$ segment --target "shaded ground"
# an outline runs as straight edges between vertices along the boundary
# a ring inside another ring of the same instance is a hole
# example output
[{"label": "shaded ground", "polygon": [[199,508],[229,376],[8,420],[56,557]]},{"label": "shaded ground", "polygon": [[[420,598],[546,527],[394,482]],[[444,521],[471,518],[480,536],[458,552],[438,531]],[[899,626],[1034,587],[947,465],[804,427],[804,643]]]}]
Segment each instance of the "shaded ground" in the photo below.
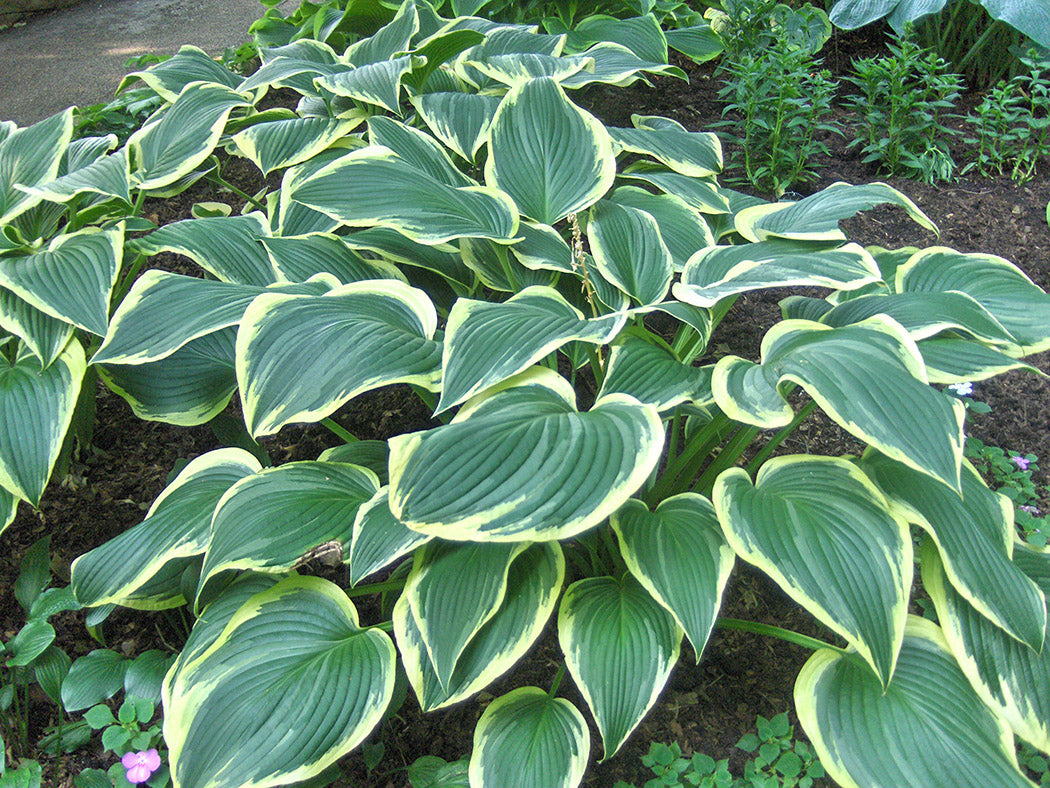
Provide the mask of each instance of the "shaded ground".
[{"label": "shaded ground", "polygon": [[[73,105],[86,106],[110,100],[123,75],[129,71],[125,64],[128,59],[146,54],[172,54],[185,44],[191,44],[219,56],[225,47],[236,46],[247,40],[247,27],[266,10],[257,0],[86,0],[76,6],[31,17],[26,23],[0,30],[0,120],[14,120],[23,127]],[[279,7],[287,13],[298,5],[295,0],[286,0]]]},{"label": "shaded ground", "polygon": [[[121,399],[101,389],[99,423],[93,447],[75,466],[71,482],[51,485],[38,515],[24,504],[0,554],[0,628],[7,639],[21,622],[9,589],[22,553],[36,538],[51,532],[58,556],[53,568],[63,583],[73,558],[139,521],[179,458],[191,458],[219,445],[206,427],[187,429],[137,421]],[[618,756],[603,764],[596,730],[587,785],[609,788],[620,778],[642,785],[649,776],[638,761],[651,740],[679,742],[686,753],[698,751],[742,761],[733,745],[754,723],[755,713],[769,716],[790,709],[794,677],[809,652],[783,642],[730,631],[715,631],[698,667],[688,645],[660,700]],[[1050,289],[1050,231],[1043,216],[1050,193],[1045,177],[1019,187],[1007,179],[966,179],[936,187],[890,178],[880,178],[908,194],[942,229],[938,240],[895,210],[873,211],[848,223],[853,240],[891,247],[940,244],[963,250],[993,252],[1014,261],[1040,285]],[[400,712],[377,732],[371,742],[382,741],[387,755],[370,776],[358,752],[341,763],[347,777],[334,784],[343,788],[400,788],[406,784],[403,767],[422,754],[435,754],[450,760],[469,754],[474,726],[486,700],[522,685],[548,686],[560,659],[552,622],[540,643],[510,676],[490,687],[488,693],[444,711],[422,716],[411,694]],[[991,444],[1050,457],[1050,413],[1047,382],[1033,375],[1013,373],[976,387],[976,395],[993,406],[991,414],[974,417],[969,432]],[[691,84],[660,78],[654,88],[602,89],[583,95],[584,103],[608,124],[628,125],[630,113],[669,115],[694,130],[708,129],[720,114],[709,69],[689,68]],[[395,387],[355,399],[335,418],[361,438],[383,438],[429,426],[427,410],[403,388]],[[738,565],[722,614],[784,626],[827,639],[833,638],[755,572]],[[711,341],[713,350],[757,358],[760,336],[779,316],[780,290],[743,296]],[[290,427],[266,442],[275,463],[313,458],[336,439],[318,428]],[[786,451],[835,455],[856,450],[855,442],[826,420],[814,417],[789,440]],[[134,652],[163,646],[171,637],[150,614],[127,614],[108,624],[111,644],[130,644]],[[833,155],[822,162],[822,179],[811,190],[841,179],[855,184],[877,178],[843,149],[845,141],[830,140]],[[231,198],[197,188],[175,201],[146,207],[164,223],[187,217],[192,201]],[[83,633],[81,614],[59,617],[61,643],[75,657],[96,647]],[[62,764],[71,774],[86,766],[108,766],[96,745]],[[42,700],[33,709],[32,722],[36,735],[53,719],[54,709]],[[259,184],[250,167],[242,167],[236,179],[251,194]],[[583,708],[583,701],[568,677],[559,693]],[[1044,370],[1050,367],[1046,353],[1033,361]],[[170,256],[154,262],[173,267],[180,263]],[[1048,479],[1043,470],[1035,481],[1044,486]],[[865,47],[869,39],[858,39],[850,46]],[[69,778],[57,778],[51,785],[67,785]]]}]

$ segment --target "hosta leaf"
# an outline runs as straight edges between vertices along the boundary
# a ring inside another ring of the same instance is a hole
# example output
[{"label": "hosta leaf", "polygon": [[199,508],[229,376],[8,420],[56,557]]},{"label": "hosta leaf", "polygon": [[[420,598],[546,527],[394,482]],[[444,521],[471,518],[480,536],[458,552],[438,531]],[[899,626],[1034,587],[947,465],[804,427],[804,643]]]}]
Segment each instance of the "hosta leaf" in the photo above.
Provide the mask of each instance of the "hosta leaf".
[{"label": "hosta leaf", "polygon": [[272,434],[289,422],[321,420],[361,392],[399,381],[431,387],[436,380],[442,346],[433,339],[438,317],[425,293],[392,279],[347,284],[321,296],[260,295],[243,315],[237,341],[237,372],[246,424],[253,436]]},{"label": "hosta leaf", "polygon": [[370,144],[386,147],[411,166],[421,169],[438,181],[452,188],[477,185],[458,170],[442,147],[430,135],[387,117],[383,116],[374,116],[368,120],[369,140]]},{"label": "hosta leaf", "polygon": [[516,258],[510,256],[504,245],[486,239],[464,238],[459,241],[462,262],[475,273],[478,279],[485,287],[494,290],[513,293],[532,286],[552,286],[558,280],[550,271],[542,268],[527,268],[520,264]]},{"label": "hosta leaf", "polygon": [[415,4],[407,0],[401,4],[392,20],[368,37],[356,42],[345,51],[344,58],[350,63],[357,66],[389,60],[396,54],[406,50],[412,37],[420,30],[420,22]]},{"label": "hosta leaf", "polygon": [[861,471],[843,459],[801,455],[775,458],[763,465],[753,486],[743,469],[730,469],[718,477],[712,497],[726,537],[736,553],[771,576],[785,592],[854,647],[870,665],[884,685],[890,681],[903,635],[913,571],[912,541],[905,523],[894,516],[881,493]]},{"label": "hosta leaf", "polygon": [[567,589],[560,605],[558,624],[559,639],[569,671],[592,712],[603,740],[605,759],[614,755],[658,698],[679,655],[682,633],[672,616],[652,598],[644,588],[629,575],[619,581],[608,577],[593,577],[578,581]]},{"label": "hosta leaf", "polygon": [[640,58],[622,44],[610,42],[601,42],[587,49],[580,55],[593,59],[595,64],[593,70],[582,71],[562,82],[564,88],[580,88],[593,83],[611,84],[623,87],[642,79],[641,72],[670,76],[686,80],[686,75],[680,68],[668,64],[664,61],[648,61]]},{"label": "hosta leaf", "polygon": [[122,259],[123,229],[119,226],[113,230],[98,232],[90,230],[59,236],[43,251],[23,257],[7,257],[0,259],[0,285],[10,290],[35,308],[53,317],[73,324],[99,336],[105,335],[108,322],[109,297]]},{"label": "hosta leaf", "polygon": [[207,159],[218,142],[230,112],[235,108],[249,105],[242,95],[225,86],[198,82],[193,82],[186,85],[170,108],[159,119],[151,121],[132,134],[128,141],[128,148],[131,153],[133,170],[131,176],[133,186],[140,190],[155,190],[169,185],[192,172]]},{"label": "hosta leaf", "polygon": [[344,237],[345,242],[352,248],[375,252],[384,259],[398,264],[416,267],[437,273],[443,278],[467,291],[474,285],[474,275],[471,269],[465,265],[459,253],[452,250],[456,248],[445,244],[439,245],[424,245],[413,240],[393,229],[386,227],[373,227]]},{"label": "hosta leaf", "polygon": [[0,535],[11,523],[15,518],[17,513],[19,498],[5,488],[0,487]]},{"label": "hosta leaf", "polygon": [[172,353],[159,360],[137,364],[106,364],[98,367],[99,373],[107,386],[125,399],[138,418],[186,426],[192,426],[208,422],[225,408],[237,386],[235,363],[236,329],[231,327],[201,336],[188,342]]},{"label": "hosta leaf", "polygon": [[1019,641],[1038,651],[1042,648],[1047,621],[1046,600],[1038,587],[1010,560],[1014,550],[1014,525],[1013,506],[1009,499],[990,490],[970,464],[964,460],[962,467],[962,496],[939,485],[931,485],[923,475],[872,450],[865,452],[861,467],[884,492],[901,517],[918,524],[930,534],[939,549],[951,585],[978,611]]},{"label": "hosta leaf", "polygon": [[366,260],[351,249],[346,240],[333,234],[320,233],[305,236],[264,238],[260,239],[280,276],[294,282],[303,282],[319,273],[332,274],[341,284],[374,279],[405,279],[402,273],[393,265],[382,261]]},{"label": "hosta leaf", "polygon": [[652,514],[641,500],[631,499],[611,517],[611,524],[618,537],[623,557],[635,579],[670,613],[692,643],[698,664],[720,608],[724,590],[735,561],[735,555],[725,540],[713,506],[705,497],[692,493],[685,493],[663,500]]},{"label": "hosta leaf", "polygon": [[63,154],[72,136],[73,122],[73,107],[28,127],[12,130],[0,139],[0,225],[9,223],[13,218],[26,211],[41,201],[41,197],[16,188],[16,184],[27,187],[39,187],[57,178]]},{"label": "hosta leaf", "polygon": [[948,338],[936,338],[919,341],[917,345],[924,361],[931,383],[945,384],[964,381],[982,381],[1013,369],[1023,369],[1041,375],[1045,374],[1036,368],[995,349],[983,346],[969,340]]},{"label": "hosta leaf", "polygon": [[626,19],[619,19],[603,14],[589,14],[575,26],[571,38],[572,42],[580,49],[599,42],[614,42],[624,46],[640,58],[644,60],[660,63],[667,63],[667,42],[660,25],[652,13]]},{"label": "hosta leaf", "polygon": [[654,186],[664,193],[678,197],[690,208],[702,214],[709,215],[726,214],[730,212],[729,201],[714,179],[710,177],[695,177],[646,166],[636,165],[620,175],[625,179],[639,180]]},{"label": "hosta leaf", "polygon": [[715,33],[710,23],[664,31],[668,45],[696,62],[701,63],[714,59],[724,51],[724,45],[719,35]]},{"label": "hosta leaf", "polygon": [[354,226],[378,225],[392,228],[421,243],[435,244],[463,236],[502,239],[512,238],[518,222],[517,210],[507,196],[494,189],[475,187],[451,188],[382,147],[368,147],[348,154],[297,185],[292,197],[296,201],[329,215],[343,224]]},{"label": "hosta leaf", "polygon": [[922,340],[947,331],[953,331],[990,344],[1002,346],[1006,349],[1017,348],[1013,337],[994,316],[972,297],[960,292],[906,292],[896,294],[860,296],[839,304],[821,317],[819,321],[828,325],[839,326],[860,322],[876,314],[885,314],[900,323],[915,340]]},{"label": "hosta leaf", "polygon": [[[71,570],[71,584],[78,601],[87,608],[105,604],[126,602],[126,597],[150,579],[170,561],[204,553],[210,534],[210,525],[215,507],[225,492],[238,481],[259,471],[261,467],[254,457],[241,449],[220,449],[208,453],[191,461],[154,501],[143,522],[76,559]],[[178,599],[158,600],[158,607],[177,606],[187,602],[180,594]]]},{"label": "hosta leaf", "polygon": [[628,394],[643,403],[651,405],[661,412],[683,402],[708,402],[712,400],[711,385],[713,366],[699,368],[682,364],[669,349],[643,336],[625,333],[612,348],[605,376],[598,398],[614,393]]},{"label": "hosta leaf", "polygon": [[385,440],[357,440],[350,443],[335,446],[325,450],[318,456],[318,460],[354,464],[369,469],[375,473],[381,484],[386,485],[388,480],[387,468],[389,457],[389,446]]},{"label": "hosta leaf", "polygon": [[895,289],[900,293],[958,291],[972,297],[997,320],[1022,347],[1025,355],[1050,349],[1050,296],[1037,286],[1021,271],[1005,259],[991,255],[958,252],[944,247],[934,247],[916,253],[896,271]]},{"label": "hosta leaf", "polygon": [[677,122],[666,118],[651,116],[632,115],[632,122],[636,128],[610,128],[609,132],[616,145],[623,150],[651,156],[672,170],[685,176],[704,177],[714,175],[721,171],[723,162],[721,145],[716,135],[710,132],[689,132]]},{"label": "hosta leaf", "polygon": [[912,616],[908,625],[892,683],[884,688],[860,657],[824,649],[813,654],[801,671],[795,683],[795,704],[800,720],[825,770],[838,784],[848,788],[895,788],[904,785],[926,788],[949,786],[956,788],[1032,788],[1033,784],[1023,777],[1017,767],[1013,741],[1009,729],[976,695],[950,652],[940,630],[933,623]]},{"label": "hosta leaf", "polygon": [[851,290],[882,279],[879,270],[870,254],[857,244],[849,244],[832,250],[796,242],[776,239],[768,241],[732,246],[712,246],[698,251],[687,261],[680,283],[675,284],[673,291],[676,298],[696,306],[711,307],[723,298],[740,293],[765,288],[806,285]]},{"label": "hosta leaf", "polygon": [[[466,645],[500,607],[507,589],[507,574],[512,561],[527,547],[528,543],[513,543],[501,544],[431,542],[415,553],[414,563],[404,591],[431,664],[442,687],[447,690],[456,664]],[[463,579],[469,573],[471,583],[464,583]]]},{"label": "hosta leaf", "polygon": [[59,355],[68,342],[75,329],[72,324],[53,317],[37,309],[10,291],[0,288],[0,327],[22,339],[27,347],[40,361],[43,368],[48,367]]},{"label": "hosta leaf", "polygon": [[[974,608],[946,578],[944,565],[934,545],[928,542],[923,551],[922,575],[924,587],[930,595],[953,653],[974,689],[983,701],[1007,721],[1015,732],[1041,750],[1050,754],[1050,650],[1045,642],[1036,650],[1012,638]],[[1037,585],[1046,598],[1050,598],[1050,553],[1018,543],[1014,551],[1014,566]]]},{"label": "hosta leaf", "polygon": [[325,149],[352,130],[361,120],[341,120],[329,118],[296,118],[253,125],[233,136],[232,140],[242,155],[252,160],[265,175],[275,170],[299,164]]},{"label": "hosta leaf", "polygon": [[732,356],[722,358],[715,367],[712,386],[718,405],[732,418],[766,428],[787,425],[794,415],[782,396],[785,380],[800,384],[831,418],[851,433],[887,455],[959,491],[964,407],[956,400],[945,397],[925,384],[925,370],[917,349],[898,324],[880,315],[860,324],[834,329],[810,321],[792,320],[780,322],[764,336],[760,366]]},{"label": "hosta leaf", "polygon": [[541,78],[523,84],[510,91],[500,105],[492,122],[485,173],[487,183],[500,189],[512,197],[522,214],[536,221],[552,225],[569,214],[585,209],[595,202],[611,187],[615,174],[615,161],[612,151],[612,143],[604,126],[591,115],[575,106],[552,78]]},{"label": "hosta leaf", "polygon": [[616,189],[609,199],[614,203],[649,213],[656,221],[661,237],[672,257],[675,270],[681,271],[690,257],[704,247],[713,246],[715,242],[712,232],[699,213],[678,196],[671,194],[654,194],[634,186],[623,186]]},{"label": "hosta leaf", "polygon": [[574,272],[573,252],[568,244],[554,228],[545,224],[522,221],[519,225],[517,234],[522,238],[508,248],[520,264],[531,269],[542,269],[569,272]]},{"label": "hosta leaf", "polygon": [[464,404],[453,423],[424,432],[398,436],[390,440],[391,512],[412,529],[444,539],[509,541],[563,539],[591,528],[617,509],[640,485],[655,466],[663,445],[663,429],[656,410],[622,394],[600,399],[589,412],[578,412],[574,406],[574,394],[566,381],[549,369],[533,368]]},{"label": "hosta leaf", "polygon": [[24,348],[13,363],[0,356],[0,448],[0,485],[18,497],[38,506],[60,451],[75,408],[86,368],[84,352],[78,341],[70,341],[57,359],[45,369],[41,369],[40,361]]},{"label": "hosta leaf", "polygon": [[380,720],[393,693],[396,654],[388,635],[376,629],[360,629],[356,610],[339,587],[316,577],[292,577],[254,596],[241,607],[212,646],[197,659],[183,664],[172,682],[171,705],[165,707],[164,734],[173,781],[184,788],[216,788],[223,785],[275,786],[303,780],[319,773],[359,744]]},{"label": "hosta leaf", "polygon": [[[150,269],[139,278],[112,318],[108,335],[92,359],[93,363],[139,364],[166,358],[192,340],[238,324],[248,307],[257,296],[269,292],[266,287],[201,279]],[[315,280],[307,283],[282,285],[275,292],[299,294],[325,292],[334,281]]]},{"label": "hosta leaf", "polygon": [[880,183],[854,185],[838,182],[796,203],[785,202],[771,203],[745,209],[736,214],[735,225],[738,232],[750,241],[783,238],[799,240],[826,241],[846,240],[846,235],[838,228],[838,223],[860,212],[884,204],[900,206],[916,222],[932,232],[937,233],[936,226],[909,198],[890,186]]},{"label": "hosta leaf", "polygon": [[77,195],[86,194],[100,195],[109,198],[117,198],[127,205],[131,206],[129,175],[129,166],[126,148],[113,154],[100,158],[63,176],[37,187],[22,187],[25,191],[41,199],[57,203],[65,203]]},{"label": "hosta leaf", "polygon": [[515,785],[525,788],[574,788],[582,782],[589,753],[590,735],[582,714],[568,701],[553,697],[536,687],[522,687],[498,698],[488,706],[476,726],[470,764],[470,783],[480,787]]},{"label": "hosta leaf", "polygon": [[356,515],[346,561],[348,568],[350,583],[355,585],[369,575],[392,564],[432,538],[407,528],[389,512],[389,488],[385,486],[377,491],[369,501],[361,505]]},{"label": "hosta leaf", "polygon": [[198,589],[198,598],[210,580],[221,572],[235,569],[277,573],[293,568],[309,558],[312,551],[323,545],[342,560],[350,543],[357,511],[378,491],[379,483],[372,471],[341,463],[311,461],[291,463],[262,471],[239,481],[226,492],[216,506]]},{"label": "hosta leaf", "polygon": [[192,82],[200,82],[220,84],[230,88],[235,88],[244,80],[241,76],[229,70],[202,50],[193,46],[183,45],[176,54],[144,70],[129,73],[117,88],[118,93],[137,79],[141,79],[167,102],[174,103],[185,86]]},{"label": "hosta leaf", "polygon": [[237,87],[242,94],[263,87],[289,87],[306,96],[319,94],[314,85],[314,79],[320,76],[344,72],[346,68],[331,48],[323,42],[305,38],[293,42],[287,45],[268,50],[262,66]]},{"label": "hosta leaf", "polygon": [[522,371],[568,342],[573,340],[597,344],[605,344],[618,332],[626,319],[625,315],[589,320],[551,287],[530,287],[502,303],[461,299],[456,302],[446,323],[442,367],[442,394],[435,411],[439,413],[466,400],[471,396]]},{"label": "hosta leaf", "polygon": [[191,219],[169,224],[132,243],[134,250],[151,256],[166,251],[187,256],[221,281],[249,285],[266,286],[279,280],[263,244],[259,241],[271,234],[265,218],[261,213],[254,212],[243,216]]},{"label": "hosta leaf", "polygon": [[444,31],[443,25],[429,37],[415,45],[412,53],[425,60],[425,64],[418,64],[407,82],[414,91],[427,90],[439,90],[438,82],[446,78],[455,80],[449,71],[442,71],[435,75],[440,66],[451,61],[464,51],[484,41],[486,37],[478,31],[465,29]]},{"label": "hosta leaf", "polygon": [[465,160],[474,163],[477,152],[488,139],[488,132],[497,108],[502,100],[498,97],[485,95],[447,92],[437,92],[414,96],[411,100],[419,115],[433,134],[442,142]]},{"label": "hosta leaf", "polygon": [[413,608],[407,595],[402,595],[394,609],[394,628],[409,680],[422,708],[429,711],[454,704],[481,690],[512,667],[539,637],[556,605],[564,581],[565,563],[561,549],[556,542],[546,542],[528,547],[513,560],[507,573],[506,590],[500,606],[472,638],[460,655],[447,688],[442,687],[433,666]]},{"label": "hosta leaf", "polygon": [[602,200],[592,209],[587,228],[587,235],[595,263],[603,277],[642,304],[651,304],[661,301],[669,289],[673,273],[673,259],[660,234],[659,228],[653,216],[643,211]]},{"label": "hosta leaf", "polygon": [[345,155],[345,151],[338,149],[328,149],[300,165],[288,169],[283,176],[280,191],[270,206],[271,227],[276,225],[274,233],[281,236],[296,236],[322,232],[329,232],[339,227],[339,222],[333,218],[293,200],[292,196],[297,186],[327,165]]},{"label": "hosta leaf", "polygon": [[350,70],[316,78],[315,83],[318,87],[339,96],[349,97],[368,104],[378,105],[392,113],[400,115],[400,95],[401,83],[406,73],[410,71],[418,59],[412,56],[403,56],[379,62],[367,64]]},{"label": "hosta leaf", "polygon": [[512,88],[535,79],[546,77],[560,83],[575,74],[593,67],[594,61],[588,58],[563,56],[559,57],[538,53],[516,53],[501,55],[491,55],[482,60],[465,60],[463,66],[475,69],[481,74],[490,79]]}]

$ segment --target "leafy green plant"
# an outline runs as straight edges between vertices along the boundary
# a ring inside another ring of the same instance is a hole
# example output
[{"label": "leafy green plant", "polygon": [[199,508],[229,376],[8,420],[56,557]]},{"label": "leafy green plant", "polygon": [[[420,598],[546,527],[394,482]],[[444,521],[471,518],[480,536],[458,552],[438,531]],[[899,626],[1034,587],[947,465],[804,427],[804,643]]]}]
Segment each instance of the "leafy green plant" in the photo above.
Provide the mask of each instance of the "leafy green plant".
[{"label": "leafy green plant", "polygon": [[827,147],[819,137],[821,133],[843,133],[831,119],[831,102],[838,84],[805,49],[788,45],[785,39],[777,38],[764,49],[743,51],[735,55],[725,53],[718,72],[725,83],[718,93],[725,105],[723,113],[731,118],[721,124],[726,138],[736,144],[730,148],[730,163],[742,167],[747,181],[759,189],[779,197],[794,185],[811,180],[815,177],[814,157],[821,153],[829,153]]},{"label": "leafy green plant", "polygon": [[876,163],[881,171],[918,178],[928,183],[951,179],[956,167],[947,141],[957,133],[944,124],[950,116],[962,86],[961,77],[948,72],[948,64],[933,51],[922,49],[907,32],[895,37],[888,56],[861,59],[853,62],[853,75],[846,78],[859,89],[859,93],[847,98],[845,104],[856,112],[855,137],[847,147],[859,147],[865,163]]},{"label": "leafy green plant", "polygon": [[1009,173],[1014,180],[1024,182],[1031,179],[1038,164],[1050,154],[1050,80],[1044,75],[1050,63],[1026,58],[1024,62],[1029,73],[1016,76],[1008,82],[1001,82],[988,92],[968,120],[975,128],[976,136],[965,141],[977,146],[976,159],[963,170],[975,168],[983,175]]},{"label": "leafy green plant", "polygon": [[790,724],[786,713],[781,713],[768,720],[759,714],[756,721],[757,733],[747,734],[735,745],[746,752],[754,754],[754,758],[746,763],[741,788],[810,788],[814,780],[825,777],[824,769],[807,743],[793,739],[794,728]]},{"label": "leafy green plant", "polygon": [[966,74],[973,85],[982,87],[991,85],[1009,73],[1018,55],[1027,48],[1026,38],[1043,48],[1050,47],[1050,10],[1038,0],[922,0],[915,2],[897,0],[835,0],[829,16],[834,25],[844,29],[854,29],[885,17],[897,34],[903,33],[907,25],[914,23],[922,35],[924,45],[932,47],[940,56],[949,60],[955,70]]},{"label": "leafy green plant", "polygon": [[774,0],[723,0],[718,7],[708,12],[714,30],[721,39],[727,58],[735,60],[746,54],[758,56],[765,50],[774,46],[784,49],[800,49],[811,55],[817,55],[830,36],[831,25],[826,13],[816,6],[807,3],[796,7]]},{"label": "leafy green plant", "polygon": [[[160,720],[154,722],[155,708],[153,701],[146,698],[126,697],[115,716],[107,705],[99,704],[92,707],[84,713],[84,719],[93,731],[101,731],[101,741],[104,751],[112,753],[119,759],[128,754],[152,750],[158,751],[162,760],[164,755]],[[119,761],[109,768],[107,775],[113,786],[131,785],[127,777],[128,767]],[[150,788],[159,788],[170,783],[166,767],[152,768],[153,773],[149,780]]]},{"label": "leafy green plant", "polygon": [[1029,744],[1022,741],[1019,745],[1018,757],[1021,764],[1030,774],[1041,788],[1047,788],[1050,784],[1050,764],[1048,764],[1047,758]]},{"label": "leafy green plant", "polygon": [[[398,662],[425,712],[465,701],[508,672],[538,639],[556,610],[563,662],[546,687],[520,687],[491,701],[479,718],[467,775],[475,788],[518,783],[580,785],[591,739],[582,711],[557,693],[566,673],[578,686],[610,758],[621,748],[664,688],[687,636],[699,659],[716,624],[783,638],[815,650],[794,687],[798,717],[829,775],[843,784],[882,785],[886,775],[918,774],[925,785],[1022,785],[1006,726],[1046,747],[1045,693],[1026,677],[1044,672],[1048,554],[1014,541],[1004,504],[963,457],[964,405],[936,387],[1030,367],[1022,358],[1050,347],[1050,297],[1004,258],[943,248],[887,250],[850,244],[839,222],[876,205],[896,206],[928,231],[936,227],[908,197],[884,184],[834,184],[799,201],[766,202],[722,187],[719,140],[663,117],[633,116],[631,128],[609,127],[570,100],[571,91],[595,83],[620,85],[677,70],[606,39],[567,55],[568,38],[466,16],[449,19],[413,0],[342,49],[304,37],[261,51],[262,67],[244,80],[191,49],[137,75],[169,103],[126,144],[139,190],[157,191],[211,172],[218,143],[282,182],[246,199],[246,212],[177,221],[124,244],[138,266],[158,252],[177,252],[200,264],[207,278],[146,270],[119,302],[90,361],[141,416],[181,424],[207,423],[238,393],[245,430],[256,440],[294,423],[322,424],[346,441],[315,459],[263,468],[266,455],[225,447],[193,459],[171,480],[141,523],[75,560],[71,588],[86,608],[187,609],[197,621],[159,688],[173,785],[283,785],[317,776],[368,738],[394,699]],[[736,558],[755,565],[847,645],[717,615]],[[780,286],[825,287],[827,298],[788,298],[757,359],[706,355],[710,336],[742,293]],[[362,393],[404,383],[431,407],[440,425],[382,441],[360,441],[337,422],[338,410]],[[869,447],[860,458],[771,455],[816,407]],[[907,616],[915,566],[909,523],[932,533],[920,566],[941,625]],[[67,708],[87,708],[108,696],[71,702],[78,678],[115,660],[105,649],[76,662],[62,689]],[[345,563],[351,588],[299,571],[320,556]],[[397,596],[376,625],[362,625],[353,598]],[[256,110],[266,90],[283,86],[301,94],[296,109]],[[109,692],[128,689],[129,666]]]},{"label": "leafy green plant", "polygon": [[966,440],[965,452],[967,457],[981,473],[992,480],[992,486],[1013,503],[1017,527],[1026,541],[1039,547],[1046,547],[1048,534],[1043,513],[1039,508],[1044,497],[1031,479],[1032,473],[1038,470],[1037,457],[1031,453],[1023,455],[994,446],[990,446],[978,439],[970,437]]}]

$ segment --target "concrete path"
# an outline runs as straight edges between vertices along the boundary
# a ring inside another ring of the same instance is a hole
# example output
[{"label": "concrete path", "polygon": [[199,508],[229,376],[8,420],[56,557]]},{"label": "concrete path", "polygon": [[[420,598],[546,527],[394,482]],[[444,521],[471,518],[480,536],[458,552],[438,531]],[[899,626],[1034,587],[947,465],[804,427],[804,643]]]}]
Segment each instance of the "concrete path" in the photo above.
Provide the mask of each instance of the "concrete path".
[{"label": "concrete path", "polygon": [[[248,39],[247,29],[266,9],[256,0],[88,0],[73,7],[30,18],[24,25],[0,30],[0,120],[13,120],[23,127],[72,105],[85,106],[110,100],[126,69],[125,63],[129,58],[148,53],[173,54],[184,44],[193,44],[216,56],[227,46],[236,46]],[[298,6],[297,0],[287,0],[279,7],[286,15]]]}]

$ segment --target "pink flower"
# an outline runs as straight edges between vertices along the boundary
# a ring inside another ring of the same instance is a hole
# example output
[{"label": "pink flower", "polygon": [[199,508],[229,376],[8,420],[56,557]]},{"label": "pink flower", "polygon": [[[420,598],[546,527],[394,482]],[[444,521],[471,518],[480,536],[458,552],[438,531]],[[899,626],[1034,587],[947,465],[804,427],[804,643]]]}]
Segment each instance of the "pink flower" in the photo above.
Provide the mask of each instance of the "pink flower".
[{"label": "pink flower", "polygon": [[1014,455],[1010,459],[1017,465],[1019,469],[1023,470],[1027,470],[1031,461],[1023,457]]},{"label": "pink flower", "polygon": [[156,749],[150,749],[146,751],[126,753],[121,760],[121,764],[127,771],[127,781],[134,784],[145,783],[155,771],[160,767],[161,759]]}]

